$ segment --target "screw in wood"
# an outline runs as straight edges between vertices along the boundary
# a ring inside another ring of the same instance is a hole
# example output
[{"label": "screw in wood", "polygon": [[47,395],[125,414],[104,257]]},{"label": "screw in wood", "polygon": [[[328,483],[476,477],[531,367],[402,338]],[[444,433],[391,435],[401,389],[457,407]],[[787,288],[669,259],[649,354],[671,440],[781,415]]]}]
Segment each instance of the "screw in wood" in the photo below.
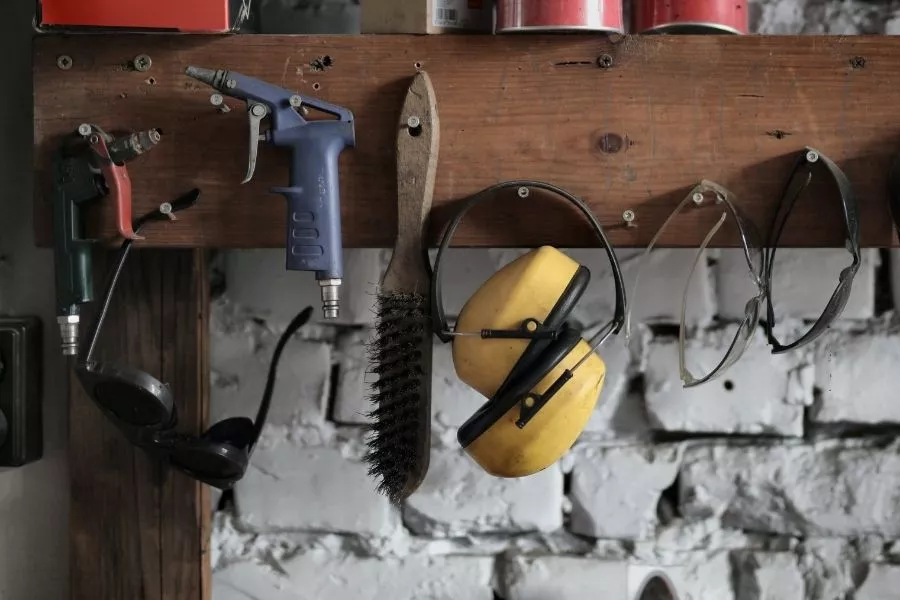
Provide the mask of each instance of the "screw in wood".
[{"label": "screw in wood", "polygon": [[603,54],[597,59],[597,63],[599,67],[604,69],[609,68],[613,65],[613,60],[611,56],[607,54]]},{"label": "screw in wood", "polygon": [[806,160],[810,163],[814,163],[818,161],[819,159],[819,154],[815,151],[811,150],[806,153]]},{"label": "screw in wood", "polygon": [[701,192],[697,192],[692,195],[692,202],[696,205],[701,205],[704,200],[704,194]]},{"label": "screw in wood", "polygon": [[73,64],[72,58],[68,55],[60,55],[57,59],[57,65],[59,69],[63,70],[67,70],[71,68]]},{"label": "screw in wood", "polygon": [[92,131],[92,127],[87,123],[83,123],[78,126],[78,133],[83,136],[86,137],[90,135]]},{"label": "screw in wood", "polygon": [[224,102],[224,98],[221,94],[215,93],[210,96],[210,103],[214,106],[218,108],[221,113],[225,113],[230,112],[231,108]]},{"label": "screw in wood", "polygon": [[628,227],[633,227],[636,225],[634,224],[635,218],[635,214],[633,210],[627,209],[622,214],[622,218]]},{"label": "screw in wood", "polygon": [[290,106],[294,108],[300,108],[302,105],[302,99],[300,95],[295,94],[289,97],[289,102]]},{"label": "screw in wood", "polygon": [[145,72],[149,70],[152,64],[152,60],[147,54],[142,54],[135,57],[132,62],[133,66],[137,71],[141,72]]},{"label": "screw in wood", "polygon": [[517,193],[519,197],[524,199],[528,197],[530,193],[530,191],[527,187],[523,186],[522,186],[517,189]]}]

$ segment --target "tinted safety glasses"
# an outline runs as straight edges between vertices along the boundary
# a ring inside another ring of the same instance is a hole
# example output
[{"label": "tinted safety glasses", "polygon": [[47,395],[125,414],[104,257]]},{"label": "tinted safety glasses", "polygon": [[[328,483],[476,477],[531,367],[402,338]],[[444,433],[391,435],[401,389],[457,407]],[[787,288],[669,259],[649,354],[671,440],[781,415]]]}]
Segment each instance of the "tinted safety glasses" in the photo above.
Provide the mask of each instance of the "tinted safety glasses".
[{"label": "tinted safety glasses", "polygon": [[[844,309],[851,293],[852,284],[861,262],[857,200],[848,178],[834,162],[817,150],[807,147],[799,155],[786,185],[774,219],[764,257],[767,307],[766,329],[768,341],[774,354],[783,353],[810,343],[823,334]],[[787,343],[779,342],[773,330],[776,321],[772,280],[776,251],[790,215],[800,198],[809,188],[814,178],[824,176],[831,180],[838,191],[845,228],[845,246],[852,259],[851,264],[840,272],[837,285],[822,313],[808,330],[794,341]]]}]

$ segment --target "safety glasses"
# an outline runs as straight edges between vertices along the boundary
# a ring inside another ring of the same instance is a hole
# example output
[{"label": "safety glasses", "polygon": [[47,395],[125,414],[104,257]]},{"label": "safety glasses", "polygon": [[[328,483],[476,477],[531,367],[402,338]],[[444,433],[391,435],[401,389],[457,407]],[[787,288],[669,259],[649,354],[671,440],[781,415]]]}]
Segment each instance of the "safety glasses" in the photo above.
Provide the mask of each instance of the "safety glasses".
[{"label": "safety glasses", "polygon": [[[741,357],[752,340],[754,332],[759,321],[762,302],[765,297],[765,286],[763,276],[763,256],[759,231],[736,204],[734,195],[724,187],[712,181],[702,180],[686,196],[658,230],[643,254],[631,292],[631,298],[636,298],[641,274],[651,251],[668,226],[683,212],[701,209],[722,211],[721,215],[704,239],[697,252],[686,280],[682,298],[678,344],[680,376],[685,387],[693,387],[712,380],[723,373]],[[705,255],[704,251],[729,217],[735,224],[746,264],[747,274],[758,292],[746,302],[744,317],[724,355],[714,368],[704,374],[696,375],[687,368],[686,357],[686,317],[689,289],[694,272]],[[626,340],[631,338],[631,304],[627,312],[625,324]]]},{"label": "safety glasses", "polygon": [[[807,147],[798,158],[786,185],[771,230],[764,258],[767,308],[766,328],[768,341],[774,354],[783,353],[810,343],[817,339],[843,311],[851,293],[853,280],[859,268],[861,260],[857,201],[849,180],[836,164],[817,150]],[[772,278],[776,251],[790,214],[801,196],[809,187],[817,171],[829,176],[833,181],[839,193],[846,234],[846,247],[852,258],[852,263],[841,271],[837,285],[824,310],[809,330],[793,342],[786,344],[781,343],[774,334],[775,317]]]}]

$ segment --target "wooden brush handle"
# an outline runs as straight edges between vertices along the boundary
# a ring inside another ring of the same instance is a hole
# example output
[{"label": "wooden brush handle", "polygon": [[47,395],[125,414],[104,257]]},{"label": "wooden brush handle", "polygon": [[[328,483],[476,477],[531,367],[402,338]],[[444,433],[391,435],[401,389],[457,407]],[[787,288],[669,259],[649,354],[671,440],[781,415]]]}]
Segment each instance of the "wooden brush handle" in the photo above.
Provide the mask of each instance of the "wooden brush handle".
[{"label": "wooden brush handle", "polygon": [[386,291],[401,291],[427,295],[429,288],[429,272],[425,263],[423,241],[424,228],[431,208],[437,167],[440,136],[435,94],[429,77],[426,72],[419,72],[414,77],[404,102],[398,125],[397,138],[398,230],[393,254],[382,284],[382,289]]}]

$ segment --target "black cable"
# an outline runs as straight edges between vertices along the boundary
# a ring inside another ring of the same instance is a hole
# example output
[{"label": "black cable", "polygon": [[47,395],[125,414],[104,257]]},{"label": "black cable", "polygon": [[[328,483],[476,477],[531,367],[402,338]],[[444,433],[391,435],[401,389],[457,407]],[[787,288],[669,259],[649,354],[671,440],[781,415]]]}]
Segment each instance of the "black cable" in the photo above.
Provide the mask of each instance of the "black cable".
[{"label": "black cable", "polygon": [[291,322],[278,341],[270,363],[266,384],[254,426],[254,434],[248,446],[248,454],[250,453],[258,440],[267,417],[277,377],[277,370],[283,350],[289,340],[310,318],[313,309],[311,305],[299,313]]}]

